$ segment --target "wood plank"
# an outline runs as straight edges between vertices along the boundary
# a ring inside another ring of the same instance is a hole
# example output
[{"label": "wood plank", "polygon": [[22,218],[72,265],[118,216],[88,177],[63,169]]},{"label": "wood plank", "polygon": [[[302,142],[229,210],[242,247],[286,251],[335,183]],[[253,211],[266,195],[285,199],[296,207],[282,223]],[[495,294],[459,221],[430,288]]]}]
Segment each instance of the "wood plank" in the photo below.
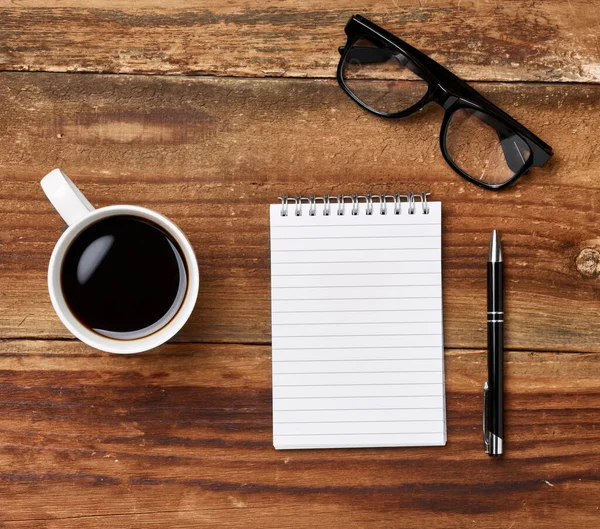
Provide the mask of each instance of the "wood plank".
[{"label": "wood plank", "polygon": [[248,76],[333,77],[339,56],[336,49],[345,42],[343,28],[349,17],[356,12],[362,13],[433,56],[465,78],[473,80],[600,82],[597,3],[583,0],[538,0],[534,2],[478,0],[415,0],[373,1],[366,4],[349,0],[340,0],[333,5],[322,0],[296,1],[283,3],[270,0],[262,2],[207,0],[200,5],[190,0],[175,0],[166,4],[159,0],[124,1],[120,0],[55,1],[51,0],[0,0],[0,70],[166,74],[203,74],[223,76]]},{"label": "wood plank", "polygon": [[57,165],[70,174],[97,207],[119,202],[148,206],[174,219],[190,237],[198,255],[202,280],[199,302],[191,320],[176,339],[185,341],[270,343],[269,240],[267,204],[284,194],[376,192],[428,188],[443,205],[443,243],[446,346],[482,348],[485,344],[486,255],[491,229],[501,230],[506,261],[507,346],[540,350],[600,351],[597,330],[600,324],[600,183],[598,172],[597,124],[600,118],[600,88],[592,86],[482,85],[477,86],[554,146],[557,154],[547,167],[535,170],[502,194],[478,189],[454,174],[440,157],[437,138],[442,114],[436,107],[401,122],[369,116],[348,99],[333,81],[301,80],[240,80],[10,73],[0,75],[0,143],[0,223],[0,337],[70,337],[52,310],[46,286],[46,267],[63,225],[39,187],[39,178]]},{"label": "wood plank", "polygon": [[406,121],[386,120],[368,115],[348,99],[332,80],[240,80],[10,73],[0,75],[0,143],[0,209],[1,234],[0,335],[4,337],[70,337],[52,310],[46,288],[46,268],[51,251],[63,225],[39,187],[39,178],[56,165],[69,173],[96,206],[128,202],[153,208],[175,220],[189,236],[198,254],[202,279],[200,297],[195,313],[177,339],[184,341],[270,343],[269,240],[267,204],[283,194],[376,192],[428,188],[443,205],[445,344],[450,347],[483,347],[485,343],[486,257],[491,229],[502,231],[506,264],[507,346],[539,350],[600,351],[597,330],[600,324],[600,239],[599,226],[600,182],[596,176],[600,158],[596,135],[600,109],[599,86],[477,85],[488,95],[556,147],[556,156],[547,167],[535,170],[502,194],[481,190],[454,174],[443,161],[437,143],[441,111],[434,107]]},{"label": "wood plank", "polygon": [[152,527],[240,527],[244,526],[285,527],[459,527],[472,524],[487,526],[500,517],[510,526],[596,528],[599,483],[597,415],[600,408],[600,354],[508,352],[506,367],[506,457],[491,461],[481,448],[481,388],[487,369],[484,351],[447,350],[448,445],[436,448],[294,451],[276,452],[271,445],[270,348],[261,346],[171,344],[146,355],[123,356],[95,353],[72,341],[5,341],[0,344],[0,493],[3,498],[0,522],[8,527],[91,527],[106,521],[116,528],[147,523]]}]

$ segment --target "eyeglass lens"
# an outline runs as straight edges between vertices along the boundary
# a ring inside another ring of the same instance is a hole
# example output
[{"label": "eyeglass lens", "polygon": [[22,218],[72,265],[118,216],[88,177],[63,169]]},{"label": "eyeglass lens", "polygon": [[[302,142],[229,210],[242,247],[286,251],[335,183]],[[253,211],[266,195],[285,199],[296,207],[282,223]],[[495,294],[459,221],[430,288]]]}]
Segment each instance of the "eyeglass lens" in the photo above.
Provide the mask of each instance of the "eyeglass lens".
[{"label": "eyeglass lens", "polygon": [[446,152],[454,164],[472,178],[486,184],[501,184],[509,180],[523,169],[527,163],[532,153],[526,142],[516,133],[494,117],[484,112],[469,108],[459,108],[452,113],[445,131],[445,140]]},{"label": "eyeglass lens", "polygon": [[386,47],[383,42],[361,38],[352,44],[345,56],[342,68],[342,77],[347,88],[365,105],[378,112],[390,114],[400,112],[408,109],[420,101],[428,91],[428,83],[415,73],[417,69],[413,62],[396,48],[392,47]]}]

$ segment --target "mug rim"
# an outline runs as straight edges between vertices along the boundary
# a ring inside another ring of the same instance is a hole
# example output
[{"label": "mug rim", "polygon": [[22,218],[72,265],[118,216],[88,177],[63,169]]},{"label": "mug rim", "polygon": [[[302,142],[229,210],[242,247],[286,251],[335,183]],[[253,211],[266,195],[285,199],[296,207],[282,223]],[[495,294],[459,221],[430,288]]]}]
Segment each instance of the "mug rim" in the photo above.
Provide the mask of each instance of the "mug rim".
[{"label": "mug rim", "polygon": [[[113,205],[95,209],[66,229],[54,246],[48,268],[48,287],[52,304],[61,321],[74,336],[92,347],[107,352],[121,354],[129,354],[138,353],[152,349],[164,343],[174,336],[188,320],[195,306],[199,288],[199,272],[196,257],[191,244],[179,227],[166,217],[148,208],[130,205]],[[175,239],[183,253],[188,271],[187,287],[185,296],[175,316],[158,330],[146,336],[128,340],[121,340],[103,336],[92,331],[83,325],[70,310],[63,295],[60,279],[61,266],[67,251],[73,241],[79,236],[82,231],[99,220],[120,215],[131,215],[152,221],[164,229]]]}]

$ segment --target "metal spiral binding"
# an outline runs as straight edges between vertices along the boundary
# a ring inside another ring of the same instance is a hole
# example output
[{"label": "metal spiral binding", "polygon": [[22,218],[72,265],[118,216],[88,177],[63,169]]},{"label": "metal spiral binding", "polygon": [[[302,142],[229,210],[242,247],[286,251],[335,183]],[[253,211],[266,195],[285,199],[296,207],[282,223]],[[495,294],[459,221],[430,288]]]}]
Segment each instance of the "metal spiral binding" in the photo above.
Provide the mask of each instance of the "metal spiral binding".
[{"label": "metal spiral binding", "polygon": [[315,216],[317,212],[317,203],[323,204],[322,215],[327,216],[332,215],[332,205],[336,205],[334,214],[342,216],[346,214],[346,206],[350,206],[350,215],[359,215],[361,204],[365,206],[364,214],[372,216],[375,204],[379,204],[379,215],[388,215],[388,205],[393,206],[390,213],[397,216],[402,213],[404,204],[409,215],[415,214],[417,203],[421,204],[422,214],[429,214],[429,206],[427,200],[430,193],[409,193],[404,195],[397,193],[390,195],[386,194],[374,195],[369,194],[363,195],[340,195],[317,197],[313,195],[309,197],[298,196],[292,197],[285,195],[279,198],[282,204],[281,216],[288,216],[290,204],[294,206],[294,216],[302,216],[303,212],[302,204],[308,204],[308,216]]}]

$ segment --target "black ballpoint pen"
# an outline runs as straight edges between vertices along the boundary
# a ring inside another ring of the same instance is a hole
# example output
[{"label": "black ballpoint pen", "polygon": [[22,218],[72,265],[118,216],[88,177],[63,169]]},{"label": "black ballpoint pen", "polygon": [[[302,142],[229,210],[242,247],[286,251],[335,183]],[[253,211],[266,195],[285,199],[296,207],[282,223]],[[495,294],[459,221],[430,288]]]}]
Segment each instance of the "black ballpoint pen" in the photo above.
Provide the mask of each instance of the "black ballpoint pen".
[{"label": "black ballpoint pen", "polygon": [[488,264],[488,306],[487,313],[488,345],[488,380],[484,385],[484,399],[483,428],[485,452],[491,456],[501,456],[503,452],[503,326],[504,319],[503,302],[503,268],[501,247],[498,233],[494,229],[490,245]]}]

